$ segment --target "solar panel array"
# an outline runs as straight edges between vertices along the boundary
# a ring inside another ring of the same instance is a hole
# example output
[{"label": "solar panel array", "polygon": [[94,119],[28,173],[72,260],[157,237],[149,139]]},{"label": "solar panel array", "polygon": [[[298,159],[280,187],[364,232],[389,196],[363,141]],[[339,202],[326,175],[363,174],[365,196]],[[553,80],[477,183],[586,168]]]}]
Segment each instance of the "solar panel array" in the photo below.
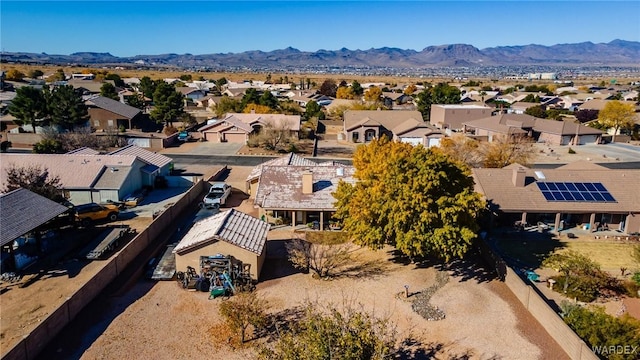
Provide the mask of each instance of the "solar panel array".
[{"label": "solar panel array", "polygon": [[617,202],[605,187],[601,183],[593,182],[536,182],[538,187],[547,201],[580,202]]}]

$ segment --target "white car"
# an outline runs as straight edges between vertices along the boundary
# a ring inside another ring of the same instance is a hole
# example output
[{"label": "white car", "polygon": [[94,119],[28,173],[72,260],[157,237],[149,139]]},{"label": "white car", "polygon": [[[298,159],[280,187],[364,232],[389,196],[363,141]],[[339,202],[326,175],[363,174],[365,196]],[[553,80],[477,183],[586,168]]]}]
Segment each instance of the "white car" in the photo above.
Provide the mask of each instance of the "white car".
[{"label": "white car", "polygon": [[225,183],[213,183],[210,188],[208,193],[203,199],[203,206],[206,208],[218,208],[226,203],[226,201],[231,192],[231,186]]}]

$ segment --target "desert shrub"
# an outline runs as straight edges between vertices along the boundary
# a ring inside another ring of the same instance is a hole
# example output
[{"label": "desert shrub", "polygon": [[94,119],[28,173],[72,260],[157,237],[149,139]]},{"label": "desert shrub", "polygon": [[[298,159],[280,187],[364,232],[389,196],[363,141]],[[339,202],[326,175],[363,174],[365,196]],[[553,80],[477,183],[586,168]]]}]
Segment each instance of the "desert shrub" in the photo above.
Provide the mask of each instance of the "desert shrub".
[{"label": "desert shrub", "polygon": [[638,291],[640,290],[640,284],[639,284],[633,279],[631,280],[625,280],[620,283],[621,288],[624,290],[624,294],[625,294],[630,297],[639,297]]},{"label": "desert shrub", "polygon": [[344,243],[330,244],[309,241],[301,239],[295,239],[286,244],[289,262],[296,268],[306,272],[311,271],[316,278],[328,278],[340,272],[340,269],[345,267],[353,261],[351,254],[351,244]]},{"label": "desert shrub", "polygon": [[[620,317],[616,317],[606,314],[604,308],[600,307],[592,307],[588,308],[566,302],[561,303],[563,319],[576,333],[580,337],[602,358],[619,360],[637,359],[637,349],[632,353],[607,352],[606,349],[619,346],[637,346],[640,342],[640,321],[631,317],[626,314]],[[597,353],[600,348],[604,349]]]},{"label": "desert shrub", "polygon": [[639,272],[635,272],[633,276],[632,275],[632,280],[638,285],[640,285],[640,270]]},{"label": "desert shrub", "polygon": [[172,125],[169,125],[164,127],[163,132],[166,135],[171,135],[179,131],[178,130],[178,129]]},{"label": "desert shrub", "polygon": [[571,148],[569,148],[568,151],[569,154],[576,154],[575,150],[574,150]]},{"label": "desert shrub", "polygon": [[239,343],[245,343],[247,332],[251,326],[255,329],[263,328],[266,325],[269,303],[265,300],[258,297],[255,292],[245,292],[234,295],[230,300],[220,303],[220,313],[226,324],[235,336],[239,338]]},{"label": "desert shrub", "polygon": [[254,134],[255,135],[250,135],[248,140],[247,141],[247,146],[251,148],[255,148],[260,146],[260,139],[258,135]]},{"label": "desert shrub", "polygon": [[388,319],[379,318],[350,306],[343,310],[331,305],[325,306],[318,304],[308,304],[301,319],[293,324],[290,330],[281,335],[271,347],[263,347],[259,353],[259,358],[266,360],[276,359],[281,360],[359,359],[389,359],[395,353],[396,328]]}]

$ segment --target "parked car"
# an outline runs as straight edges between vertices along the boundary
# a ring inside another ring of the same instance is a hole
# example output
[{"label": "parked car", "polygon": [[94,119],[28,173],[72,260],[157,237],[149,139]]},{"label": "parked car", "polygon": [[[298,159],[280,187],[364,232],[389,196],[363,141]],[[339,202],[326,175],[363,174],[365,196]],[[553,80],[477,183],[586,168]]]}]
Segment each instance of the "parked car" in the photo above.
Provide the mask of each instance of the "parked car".
[{"label": "parked car", "polygon": [[118,205],[113,204],[105,204],[89,203],[87,204],[79,205],[74,207],[75,217],[76,221],[80,222],[84,226],[89,226],[93,222],[99,220],[117,221],[119,213]]},{"label": "parked car", "polygon": [[227,184],[222,182],[213,183],[208,193],[203,200],[203,206],[206,208],[218,208],[226,203],[226,201],[231,192],[231,186]]}]

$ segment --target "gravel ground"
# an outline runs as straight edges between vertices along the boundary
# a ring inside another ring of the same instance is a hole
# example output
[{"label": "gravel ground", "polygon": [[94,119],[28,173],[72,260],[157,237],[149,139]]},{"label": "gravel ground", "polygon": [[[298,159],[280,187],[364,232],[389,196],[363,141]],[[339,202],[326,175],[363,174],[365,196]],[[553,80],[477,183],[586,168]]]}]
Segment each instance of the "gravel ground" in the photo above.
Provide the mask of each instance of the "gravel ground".
[{"label": "gravel ground", "polygon": [[[432,267],[420,267],[388,261],[391,256],[389,252],[360,250],[356,253],[362,261],[375,261],[383,270],[370,275],[344,277],[329,281],[316,280],[307,274],[283,272],[274,266],[276,259],[267,259],[266,271],[270,279],[258,284],[258,293],[272,304],[272,311],[277,312],[309,302],[361,305],[362,309],[390,319],[397,326],[400,337],[414,339],[414,353],[408,358],[421,358],[420,354],[436,353],[435,358],[447,358],[465,356],[471,359],[563,359],[567,358],[539,324],[530,316],[500,281],[476,278],[451,273],[448,282],[432,296],[430,303],[446,312],[446,319],[428,322],[412,310],[413,296],[404,299],[404,285],[409,285],[411,295],[435,284],[437,271]],[[223,346],[224,342],[214,335],[212,329],[220,321],[216,306],[222,299],[208,300],[208,293],[184,291],[174,282],[141,282],[123,296],[103,299],[92,307],[96,309],[111,309],[105,313],[88,310],[92,316],[83,317],[84,324],[75,323],[64,338],[51,346],[47,358],[117,359],[129,357],[165,359],[187,359],[205,357],[232,359],[251,359],[255,353],[249,348],[233,351]],[[271,238],[284,238],[288,236],[285,230],[270,233]]]}]

